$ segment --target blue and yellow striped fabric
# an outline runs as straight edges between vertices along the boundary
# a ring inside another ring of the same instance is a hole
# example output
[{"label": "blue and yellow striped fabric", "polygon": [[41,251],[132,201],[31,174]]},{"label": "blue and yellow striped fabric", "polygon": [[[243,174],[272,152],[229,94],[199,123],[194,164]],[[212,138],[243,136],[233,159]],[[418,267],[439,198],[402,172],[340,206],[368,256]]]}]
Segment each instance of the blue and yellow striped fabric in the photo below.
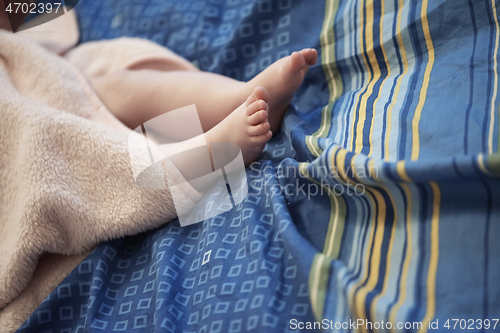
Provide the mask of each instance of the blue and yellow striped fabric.
[{"label": "blue and yellow striped fabric", "polygon": [[[329,102],[322,110],[321,122],[317,131],[305,138],[306,146],[317,160],[299,165],[301,172],[312,180],[324,182],[330,202],[330,219],[322,251],[316,255],[311,268],[309,284],[312,305],[317,319],[327,318],[339,322],[348,322],[350,318],[363,318],[372,322],[423,322],[420,331],[427,331],[429,320],[439,319],[441,331],[447,319],[490,319],[500,316],[500,289],[497,282],[500,275],[500,247],[497,240],[500,232],[500,181],[498,82],[498,53],[500,33],[498,19],[498,3],[494,0],[432,1],[379,0],[349,1],[326,1],[324,24],[321,33],[322,64],[329,87]],[[337,184],[361,186],[366,190],[362,196],[334,193]],[[323,177],[327,169],[334,177]]]},{"label": "blue and yellow striped fabric", "polygon": [[[357,331],[395,332],[456,331],[453,320],[445,327],[447,319],[473,320],[473,328],[487,332],[484,320],[500,317],[500,244],[499,65],[499,1],[489,0],[131,0],[82,0],[76,8],[81,32],[81,42],[124,36],[144,37],[165,46],[206,70],[247,81],[274,61],[304,47],[317,47],[320,63],[311,68],[286,115],[281,131],[267,146],[261,161],[248,168],[249,196],[237,208],[202,223],[183,228],[175,221],[155,231],[102,244],[80,264],[31,316],[18,332],[62,331],[213,332],[281,332],[321,322],[323,331],[356,331],[349,323],[361,319],[370,321],[375,329],[361,325]],[[382,321],[394,324],[378,329]]]}]

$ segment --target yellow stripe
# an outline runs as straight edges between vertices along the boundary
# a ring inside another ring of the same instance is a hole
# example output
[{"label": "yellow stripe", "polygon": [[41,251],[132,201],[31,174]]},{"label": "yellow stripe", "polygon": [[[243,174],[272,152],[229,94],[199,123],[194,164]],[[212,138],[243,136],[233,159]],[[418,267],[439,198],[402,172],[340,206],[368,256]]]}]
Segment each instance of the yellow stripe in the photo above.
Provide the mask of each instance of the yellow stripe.
[{"label": "yellow stripe", "polygon": [[323,253],[324,253],[329,257],[333,259],[337,259],[339,250],[340,248],[340,244],[335,244],[334,240],[336,235],[339,222],[339,203],[336,195],[334,195],[328,188],[328,196],[330,200],[330,204],[332,208],[330,214],[330,219],[327,234],[325,241]]},{"label": "yellow stripe", "polygon": [[[323,252],[328,256],[333,259],[337,259],[340,248],[341,243],[341,239],[344,229],[346,207],[344,198],[342,196],[338,196],[327,187],[327,192],[330,202],[331,207],[335,209],[335,215],[332,220],[332,211],[331,214],[328,230],[327,237],[325,240],[324,250]],[[341,147],[337,147],[331,151],[331,158],[330,167],[334,168],[338,167],[334,164],[334,158],[338,149]]]},{"label": "yellow stripe", "polygon": [[[367,4],[366,8],[367,12],[367,21],[363,24],[366,28],[366,40],[368,60],[373,70],[373,77],[370,72],[370,79],[367,90],[361,99],[361,105],[359,111],[359,117],[357,127],[356,143],[355,152],[360,153],[363,147],[363,129],[366,118],[366,114],[368,99],[372,94],[376,83],[381,75],[379,67],[374,50],[373,32],[374,14],[374,7],[373,0],[367,0]],[[368,69],[367,59],[363,52],[363,57]],[[373,110],[372,126],[373,124],[373,120],[375,116],[375,108]],[[363,44],[361,38],[361,46]]]},{"label": "yellow stripe", "polygon": [[440,189],[436,182],[429,182],[433,192],[434,201],[433,206],[433,213],[431,223],[431,252],[429,265],[427,279],[427,302],[426,313],[422,322],[422,329],[418,332],[426,333],[428,328],[428,321],[434,317],[435,313],[435,293],[436,277],[439,254],[439,220],[441,197]]},{"label": "yellow stripe", "polygon": [[[500,175],[500,153],[493,153],[495,154],[488,155],[486,159],[486,163],[488,164],[488,169],[487,169],[493,177],[499,177]],[[483,166],[484,170],[485,169],[487,168]]]},{"label": "yellow stripe", "polygon": [[328,273],[328,270],[330,266],[330,262],[324,254],[318,253],[314,257],[310,273],[309,280],[309,287],[311,303],[314,315],[317,321],[321,321],[322,320],[325,297],[326,285]]},{"label": "yellow stripe", "polygon": [[321,123],[319,129],[310,136],[306,136],[306,144],[313,155],[317,157],[321,154],[322,150],[317,146],[317,137],[325,137],[328,133],[331,122],[331,113],[333,104],[338,98],[339,92],[342,90],[338,86],[340,79],[338,80],[334,77],[339,75],[335,65],[334,51],[333,25],[336,12],[338,8],[338,1],[332,0],[328,0],[326,3],[325,14],[322,30],[320,35],[320,39],[322,54],[322,65],[329,88],[329,104],[324,107],[321,112]]},{"label": "yellow stripe", "polygon": [[318,266],[318,261],[320,261],[325,260],[323,256],[316,254],[313,260],[310,276],[309,282],[310,296],[312,309],[314,314],[318,313],[317,304],[317,291],[319,284],[319,272],[316,272],[320,269],[321,265],[321,262]]},{"label": "yellow stripe", "polygon": [[402,275],[401,274],[400,296],[397,302],[391,310],[389,318],[394,327],[393,331],[395,332],[395,327],[397,320],[397,315],[398,311],[404,303],[406,298],[407,286],[406,286],[409,268],[411,260],[412,254],[412,233],[411,229],[412,199],[411,193],[408,185],[403,183],[399,185],[401,185],[407,199],[406,222],[407,248],[407,253],[404,261]]},{"label": "yellow stripe", "polygon": [[[485,166],[484,161],[484,156],[481,152],[477,157],[478,165],[480,169],[485,175],[493,177],[498,177],[498,175],[496,173],[492,172]],[[491,156],[493,155],[488,155]]]},{"label": "yellow stripe", "polygon": [[401,76],[397,79],[396,87],[394,96],[389,107],[386,121],[388,126],[385,141],[385,160],[388,161],[390,160],[390,139],[392,120],[392,111],[396,103],[400,90],[402,80],[409,70],[407,56],[402,37],[401,31],[401,18],[404,5],[404,0],[399,0],[398,4],[399,8],[397,16],[397,30],[396,35],[398,43],[402,58],[403,66],[403,72]]},{"label": "yellow stripe", "polygon": [[[383,89],[387,79],[391,76],[390,64],[385,50],[383,38],[383,24],[385,13],[385,1],[383,0],[381,2],[381,7],[380,30],[380,44],[387,70],[387,76],[384,78],[380,87],[379,93],[376,99],[373,104],[373,115],[370,129],[369,140],[370,144],[370,148],[368,156],[371,156],[373,151],[373,146],[372,141],[374,124],[375,120],[375,109],[379,100],[381,99]],[[378,69],[378,63],[377,66]]]},{"label": "yellow stripe", "polygon": [[311,273],[315,273],[314,274],[310,276],[312,277],[311,281],[311,285],[309,289],[312,291],[310,296],[311,300],[311,304],[313,309],[313,311],[316,315],[318,312],[318,295],[317,291],[319,287],[320,275],[320,271],[322,262],[325,258],[324,256],[317,254],[314,258],[312,266]]},{"label": "yellow stripe", "polygon": [[405,161],[403,160],[396,162],[396,167],[399,177],[403,180],[409,182],[411,182],[411,179],[406,172],[405,167]]},{"label": "yellow stripe", "polygon": [[348,170],[345,166],[345,162],[348,151],[344,149],[342,149],[337,153],[336,166],[338,171],[341,178],[345,183],[349,182]]},{"label": "yellow stripe", "polygon": [[315,137],[311,135],[312,136],[306,136],[306,144],[308,148],[315,157],[317,157],[321,154],[322,150],[318,147],[317,142],[317,137]]},{"label": "yellow stripe", "polygon": [[375,165],[375,160],[373,159],[369,159],[368,165],[369,175],[376,181],[380,180],[379,179],[378,174],[378,169]]},{"label": "yellow stripe", "polygon": [[357,154],[352,157],[350,162],[350,166],[349,166],[353,173],[354,179],[358,182],[356,183],[361,183],[361,179],[359,178],[357,174],[355,164],[355,160],[361,155]]},{"label": "yellow stripe", "polygon": [[413,160],[417,160],[419,156],[420,145],[419,136],[419,124],[422,110],[426,100],[427,91],[429,84],[430,76],[434,62],[434,50],[429,28],[428,20],[427,16],[428,0],[423,0],[421,14],[422,25],[426,42],[428,53],[428,61],[426,67],[418,104],[415,113],[412,123],[413,136],[413,140],[411,158]]},{"label": "yellow stripe", "polygon": [[491,0],[493,12],[493,15],[496,27],[496,37],[494,55],[493,59],[494,61],[494,70],[495,76],[493,94],[491,105],[490,125],[489,134],[489,153],[492,154],[493,152],[493,137],[495,118],[495,102],[497,95],[498,76],[497,65],[497,59],[499,44],[499,38],[500,30],[497,16],[495,0]]}]

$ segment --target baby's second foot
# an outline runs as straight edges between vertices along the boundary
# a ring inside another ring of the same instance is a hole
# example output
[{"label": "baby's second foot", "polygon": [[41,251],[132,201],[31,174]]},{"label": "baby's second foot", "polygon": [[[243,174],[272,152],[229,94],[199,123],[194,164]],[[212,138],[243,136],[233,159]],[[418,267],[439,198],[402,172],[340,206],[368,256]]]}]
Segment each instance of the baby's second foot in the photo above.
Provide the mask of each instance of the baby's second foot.
[{"label": "baby's second foot", "polygon": [[258,159],[264,148],[265,144],[269,141],[272,136],[268,119],[268,103],[269,95],[265,88],[257,87],[242,105],[235,110],[217,125],[204,134],[210,148],[210,142],[229,142],[237,144],[241,149],[245,165],[247,166]]},{"label": "baby's second foot", "polygon": [[301,84],[310,66],[317,62],[317,50],[308,48],[298,52],[294,52],[289,56],[276,61],[248,83],[251,87],[260,86],[264,87],[269,93],[270,98],[269,107],[270,111],[269,116],[269,121],[271,125],[271,131],[276,132],[279,128],[283,119],[284,114],[288,107],[294,94]]}]

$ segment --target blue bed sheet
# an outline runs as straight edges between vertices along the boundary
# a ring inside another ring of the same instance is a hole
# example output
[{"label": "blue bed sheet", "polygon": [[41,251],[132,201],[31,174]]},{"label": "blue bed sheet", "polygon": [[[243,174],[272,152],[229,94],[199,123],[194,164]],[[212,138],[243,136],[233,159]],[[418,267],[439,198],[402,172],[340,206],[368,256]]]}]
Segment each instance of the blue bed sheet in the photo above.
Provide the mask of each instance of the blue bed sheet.
[{"label": "blue bed sheet", "polygon": [[77,7],[82,42],[126,36],[144,37],[167,47],[203,69],[247,81],[278,59],[304,47],[318,48],[319,64],[312,67],[285,117],[281,131],[267,146],[261,160],[247,169],[249,196],[234,209],[204,222],[182,228],[176,220],[154,231],[101,244],[55,289],[17,332],[286,332],[310,325],[316,331],[354,331],[353,321],[364,320],[358,331],[454,331],[445,327],[447,320],[463,319],[487,331],[484,320],[500,318],[500,242],[500,177],[498,92],[499,4],[494,0],[373,0],[329,1],[283,0],[218,0],[188,1],[160,0],[81,0]]}]

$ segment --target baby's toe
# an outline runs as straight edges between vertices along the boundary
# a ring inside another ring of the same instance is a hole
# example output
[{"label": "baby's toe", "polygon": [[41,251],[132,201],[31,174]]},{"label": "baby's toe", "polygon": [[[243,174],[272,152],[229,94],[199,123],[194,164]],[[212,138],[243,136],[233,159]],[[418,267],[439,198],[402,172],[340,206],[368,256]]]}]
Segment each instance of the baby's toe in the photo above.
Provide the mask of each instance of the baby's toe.
[{"label": "baby's toe", "polygon": [[270,129],[270,125],[268,121],[263,122],[255,126],[250,126],[248,129],[248,134],[251,136],[259,136],[267,133]]},{"label": "baby's toe", "polygon": [[267,130],[266,133],[256,136],[254,136],[250,137],[250,143],[255,146],[264,145],[270,140],[272,136],[272,132],[269,130]]},{"label": "baby's toe", "polygon": [[252,93],[247,99],[245,102],[245,106],[249,106],[256,101],[261,100],[262,100],[266,102],[269,100],[269,93],[264,87],[258,86],[256,87],[255,87]]},{"label": "baby's toe", "polygon": [[301,51],[300,52],[304,57],[305,60],[308,65],[314,65],[317,61],[317,52],[315,49],[309,48],[308,49],[304,49]]},{"label": "baby's toe", "polygon": [[263,100],[255,100],[251,105],[247,107],[246,112],[247,116],[250,116],[257,112],[261,110],[267,111],[268,104]]},{"label": "baby's toe", "polygon": [[267,120],[268,116],[268,115],[267,111],[261,110],[256,112],[255,113],[247,118],[247,123],[252,126],[258,125],[259,124]]},{"label": "baby's toe", "polygon": [[306,63],[303,54],[300,52],[293,52],[290,57],[284,68],[286,69],[284,70],[290,74],[295,74],[299,72],[304,68]]}]

